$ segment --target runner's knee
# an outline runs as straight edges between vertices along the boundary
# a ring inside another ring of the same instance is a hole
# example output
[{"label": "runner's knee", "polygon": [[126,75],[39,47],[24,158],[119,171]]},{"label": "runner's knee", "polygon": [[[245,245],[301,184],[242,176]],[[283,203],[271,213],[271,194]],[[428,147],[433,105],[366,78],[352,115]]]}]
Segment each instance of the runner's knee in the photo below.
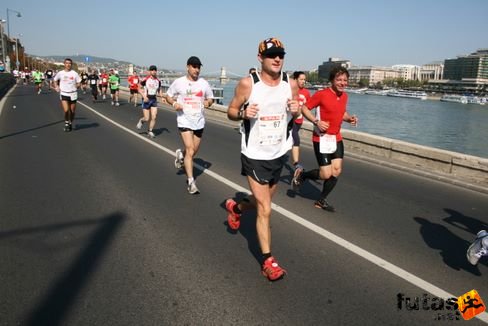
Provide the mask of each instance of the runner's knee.
[{"label": "runner's knee", "polygon": [[328,179],[332,176],[332,172],[333,171],[329,170],[320,169],[320,174],[319,172],[320,178],[320,179],[324,180]]},{"label": "runner's knee", "polygon": [[186,147],[185,150],[185,156],[193,157],[195,154],[195,150],[191,147]]},{"label": "runner's knee", "polygon": [[257,216],[260,218],[269,219],[271,215],[271,206],[269,205],[265,205],[261,203],[259,203],[257,209]]}]

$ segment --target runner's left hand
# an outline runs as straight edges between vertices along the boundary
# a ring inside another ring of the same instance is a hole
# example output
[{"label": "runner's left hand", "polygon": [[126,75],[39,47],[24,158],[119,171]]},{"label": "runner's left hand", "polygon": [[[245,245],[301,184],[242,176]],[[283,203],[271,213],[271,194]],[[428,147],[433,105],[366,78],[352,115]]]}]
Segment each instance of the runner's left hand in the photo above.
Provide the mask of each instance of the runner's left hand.
[{"label": "runner's left hand", "polygon": [[287,106],[289,111],[293,114],[295,114],[299,112],[299,102],[297,100],[293,100],[289,99],[287,102]]}]

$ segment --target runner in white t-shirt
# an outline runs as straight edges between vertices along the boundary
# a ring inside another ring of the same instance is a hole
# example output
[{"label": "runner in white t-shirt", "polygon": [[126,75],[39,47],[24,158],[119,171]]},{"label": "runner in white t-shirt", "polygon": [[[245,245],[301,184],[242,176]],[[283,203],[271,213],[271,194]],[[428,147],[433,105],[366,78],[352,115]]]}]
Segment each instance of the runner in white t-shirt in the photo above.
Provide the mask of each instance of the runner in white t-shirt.
[{"label": "runner in white t-shirt", "polygon": [[149,137],[154,138],[155,136],[153,129],[155,125],[158,110],[157,103],[157,96],[162,97],[161,82],[157,77],[157,68],[154,64],[149,67],[149,75],[140,82],[139,87],[139,91],[142,96],[143,100],[141,107],[142,108],[143,116],[139,120],[136,126],[136,128],[140,130],[145,122],[148,122],[148,131],[147,133]]},{"label": "runner in white t-shirt", "polygon": [[199,148],[205,124],[204,109],[210,107],[213,103],[213,92],[208,82],[199,76],[202,63],[198,57],[192,56],[187,61],[187,75],[179,78],[174,81],[168,89],[166,99],[168,103],[174,107],[177,113],[177,125],[181,135],[185,148],[183,152],[179,149],[176,150],[176,154],[175,167],[179,169],[184,165],[185,170],[187,177],[188,191],[191,195],[199,193],[193,175],[193,159]]},{"label": "runner in white t-shirt", "polygon": [[75,115],[76,106],[77,98],[77,90],[80,86],[81,78],[76,71],[71,70],[72,65],[72,61],[69,57],[64,60],[64,70],[59,71],[55,76],[53,80],[56,91],[60,93],[60,98],[62,106],[64,113],[65,122],[64,131],[68,132],[72,131],[72,123],[74,119]]}]

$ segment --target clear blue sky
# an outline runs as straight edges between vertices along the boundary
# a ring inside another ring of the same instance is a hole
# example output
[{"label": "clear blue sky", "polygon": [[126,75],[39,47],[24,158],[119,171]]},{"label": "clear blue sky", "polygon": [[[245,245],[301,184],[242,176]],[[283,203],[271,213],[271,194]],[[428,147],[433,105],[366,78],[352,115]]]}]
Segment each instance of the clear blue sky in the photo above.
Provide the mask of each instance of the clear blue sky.
[{"label": "clear blue sky", "polygon": [[259,40],[275,35],[282,40],[286,48],[285,70],[314,69],[330,57],[349,59],[353,65],[390,66],[394,64],[423,64],[473,52],[479,48],[488,48],[488,0],[355,0],[345,1],[313,0],[305,1],[223,0],[213,1],[195,0],[149,1],[77,0],[2,0],[0,10],[0,18],[6,19],[8,8],[22,12],[22,18],[17,18],[14,12],[9,12],[11,37],[22,33],[21,40],[28,53],[39,55],[69,55],[78,53],[119,59],[142,65],[156,64],[160,67],[172,69],[184,69],[188,56],[198,55],[204,64],[202,73],[218,71],[222,65],[236,74],[246,74],[249,67],[259,65],[256,57]]}]

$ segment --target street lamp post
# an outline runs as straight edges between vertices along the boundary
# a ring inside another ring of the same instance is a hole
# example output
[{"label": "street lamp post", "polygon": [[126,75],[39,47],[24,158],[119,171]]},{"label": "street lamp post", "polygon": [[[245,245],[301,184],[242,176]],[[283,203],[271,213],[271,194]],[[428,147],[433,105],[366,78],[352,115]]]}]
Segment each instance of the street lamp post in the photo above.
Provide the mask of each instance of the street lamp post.
[{"label": "street lamp post", "polygon": [[[18,54],[19,56],[18,45],[18,36],[16,39],[16,48],[15,46],[16,54],[16,69],[19,70],[19,63],[20,65]],[[20,37],[23,34],[19,34]]]},{"label": "street lamp post", "polygon": [[10,36],[9,21],[10,23],[9,16],[9,11],[16,13],[16,16],[20,18],[21,17],[22,17],[21,13],[18,11],[7,8],[7,35],[10,40]]},{"label": "street lamp post", "polygon": [[7,21],[2,19],[1,21],[0,19],[0,35],[1,39],[2,53],[2,62],[6,63],[5,62],[5,47],[3,31],[3,24]]}]

